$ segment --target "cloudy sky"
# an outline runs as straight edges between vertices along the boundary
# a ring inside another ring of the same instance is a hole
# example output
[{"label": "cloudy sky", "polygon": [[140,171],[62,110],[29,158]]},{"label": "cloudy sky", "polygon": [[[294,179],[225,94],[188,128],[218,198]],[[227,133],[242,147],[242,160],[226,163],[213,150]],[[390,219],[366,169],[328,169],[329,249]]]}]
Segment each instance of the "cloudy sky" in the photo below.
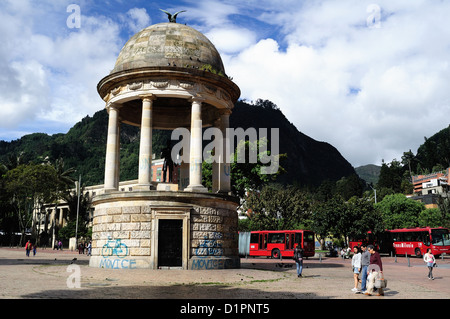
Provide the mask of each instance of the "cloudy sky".
[{"label": "cloudy sky", "polygon": [[[450,29],[449,25],[450,1],[400,0],[346,0],[312,1],[290,0],[186,0],[168,1],[136,0],[0,0],[0,139],[10,141],[32,132],[64,133],[82,118],[104,108],[104,104],[96,92],[96,83],[110,72],[123,45],[136,32],[149,25],[167,21],[167,16],[158,9],[171,11],[188,10],[178,16],[178,20],[204,33],[215,45],[221,54],[227,72],[241,88],[243,100],[254,101],[259,98],[272,100],[301,132],[317,140],[331,143],[354,166],[393,161],[410,149],[415,153],[425,138],[450,125]],[[78,8],[82,16],[77,19]]]}]

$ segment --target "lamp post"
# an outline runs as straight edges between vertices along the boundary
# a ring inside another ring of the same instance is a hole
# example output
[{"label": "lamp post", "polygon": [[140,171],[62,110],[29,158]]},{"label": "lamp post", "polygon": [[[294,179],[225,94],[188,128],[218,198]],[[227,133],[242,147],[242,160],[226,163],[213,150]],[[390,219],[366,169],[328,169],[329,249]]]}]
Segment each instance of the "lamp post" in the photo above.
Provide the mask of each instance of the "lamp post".
[{"label": "lamp post", "polygon": [[376,190],[377,189],[375,189],[369,184],[368,184],[370,188],[374,191],[375,199],[375,205],[377,203]]},{"label": "lamp post", "polygon": [[81,182],[81,175],[79,175],[79,179],[77,187],[77,196],[78,194],[77,207],[76,224],[75,242],[76,246],[77,247],[78,247],[77,242],[77,238],[78,224],[79,208],[80,204],[80,200]]}]

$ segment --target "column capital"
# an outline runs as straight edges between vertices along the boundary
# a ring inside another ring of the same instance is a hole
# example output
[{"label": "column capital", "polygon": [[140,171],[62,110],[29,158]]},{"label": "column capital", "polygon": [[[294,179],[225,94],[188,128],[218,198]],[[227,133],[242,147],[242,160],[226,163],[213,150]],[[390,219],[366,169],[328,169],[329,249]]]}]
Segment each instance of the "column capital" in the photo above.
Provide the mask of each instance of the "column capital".
[{"label": "column capital", "polygon": [[205,98],[200,95],[195,95],[197,96],[193,96],[190,98],[190,102],[194,102],[201,103],[205,101],[207,99]]},{"label": "column capital", "polygon": [[139,97],[144,101],[152,101],[156,99],[156,96],[155,95],[150,93],[151,94],[139,95]]},{"label": "column capital", "polygon": [[107,103],[106,108],[109,112],[110,109],[113,109],[118,110],[120,108],[121,104],[117,103]]}]

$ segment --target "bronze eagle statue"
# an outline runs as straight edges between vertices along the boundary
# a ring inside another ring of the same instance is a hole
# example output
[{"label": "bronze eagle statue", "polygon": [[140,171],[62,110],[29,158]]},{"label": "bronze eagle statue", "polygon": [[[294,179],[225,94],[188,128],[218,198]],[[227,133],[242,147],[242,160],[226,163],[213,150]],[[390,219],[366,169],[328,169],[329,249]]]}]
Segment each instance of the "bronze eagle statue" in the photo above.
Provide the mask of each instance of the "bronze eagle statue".
[{"label": "bronze eagle statue", "polygon": [[176,23],[176,18],[179,13],[186,12],[186,10],[179,11],[174,14],[172,14],[164,10],[160,9],[160,10],[168,15],[169,21],[169,22],[174,23]]}]

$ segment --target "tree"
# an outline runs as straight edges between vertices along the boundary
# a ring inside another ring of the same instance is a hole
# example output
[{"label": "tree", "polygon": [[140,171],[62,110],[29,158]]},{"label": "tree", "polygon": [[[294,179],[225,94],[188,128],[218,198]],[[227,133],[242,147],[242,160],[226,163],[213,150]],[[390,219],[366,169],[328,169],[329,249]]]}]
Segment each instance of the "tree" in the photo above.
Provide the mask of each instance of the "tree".
[{"label": "tree", "polygon": [[310,202],[308,194],[293,186],[283,187],[279,185],[268,185],[263,187],[261,191],[250,191],[243,206],[251,222],[249,227],[253,227],[253,230],[270,230],[293,229],[299,228],[301,225],[305,226],[310,224]]},{"label": "tree", "polygon": [[383,221],[387,229],[395,229],[400,228],[415,227],[419,226],[419,215],[425,208],[424,204],[420,202],[408,198],[402,194],[395,194],[393,195],[388,195],[380,202],[376,204],[376,208],[379,209],[382,215]]},{"label": "tree", "polygon": [[409,175],[411,178],[412,176],[411,163],[414,159],[414,155],[410,149],[408,152],[404,152],[402,158],[402,163],[404,166],[408,165]]},{"label": "tree", "polygon": [[381,168],[379,178],[377,185],[377,189],[387,188],[392,190],[396,193],[401,193],[401,185],[403,178],[403,168],[400,162],[394,159],[389,165],[383,162]]},{"label": "tree", "polygon": [[56,182],[56,174],[55,170],[51,165],[41,164],[32,164],[24,165],[22,164],[13,169],[9,170],[4,176],[5,184],[5,189],[8,193],[9,197],[19,224],[19,229],[22,234],[20,244],[23,245],[24,236],[26,231],[31,227],[34,205],[40,206],[47,202],[51,201]]},{"label": "tree", "polygon": [[364,235],[369,231],[379,232],[383,229],[383,225],[381,215],[374,207],[372,201],[365,197],[361,198],[353,197],[346,202],[340,195],[336,195],[326,202],[318,202],[314,207],[312,219],[312,229],[319,238],[321,244],[326,237],[343,238],[345,242],[348,242],[349,238]]},{"label": "tree", "polygon": [[445,220],[439,208],[429,208],[431,209],[426,209],[420,212],[419,215],[418,219],[418,223],[420,227],[427,227],[425,226],[434,227],[440,227],[444,225],[445,225]]},{"label": "tree", "polygon": [[[279,164],[280,159],[286,158],[285,154],[275,155],[272,160],[278,161],[278,170],[272,174],[265,174],[263,168],[267,165],[262,162],[262,156],[271,156],[270,151],[261,152],[260,150],[263,149],[267,150],[267,139],[264,138],[253,142],[247,141],[240,141],[233,155],[233,160],[231,164],[231,173],[232,189],[233,193],[243,199],[247,191],[261,190],[263,186],[276,179],[278,175],[284,173],[285,171]],[[256,154],[257,162],[251,160],[251,154]],[[244,154],[245,158],[241,158],[242,154]]]},{"label": "tree", "polygon": [[[278,170],[272,174],[266,174],[264,171],[265,164],[261,161],[263,156],[271,156],[270,151],[260,152],[261,148],[266,149],[267,140],[264,138],[254,142],[246,141],[240,141],[232,156],[233,159],[230,165],[231,173],[230,177],[231,181],[232,192],[242,199],[245,199],[247,191],[257,191],[262,189],[266,185],[276,180],[277,176],[285,172],[285,170],[279,164],[280,160],[286,158],[286,154],[277,155],[272,157],[272,160],[277,161],[278,166]],[[202,182],[204,186],[210,189],[212,188],[212,164],[210,159],[206,159],[202,164]],[[256,154],[256,162],[251,160],[251,154]],[[239,157],[244,155],[245,158]]]}]

